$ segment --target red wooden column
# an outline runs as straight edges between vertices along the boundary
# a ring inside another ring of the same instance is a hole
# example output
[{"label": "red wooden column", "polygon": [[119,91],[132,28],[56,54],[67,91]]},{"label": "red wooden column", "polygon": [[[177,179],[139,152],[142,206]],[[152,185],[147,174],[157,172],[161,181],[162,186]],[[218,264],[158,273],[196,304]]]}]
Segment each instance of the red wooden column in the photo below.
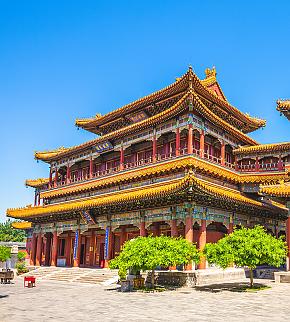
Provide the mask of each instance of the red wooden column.
[{"label": "red wooden column", "polygon": [[71,242],[72,240],[70,232],[68,232],[68,237],[66,239],[66,245],[65,243],[66,248],[65,252],[66,258],[66,265],[67,267],[71,266]]},{"label": "red wooden column", "polygon": [[125,226],[121,226],[120,242],[120,248],[122,248],[123,244],[126,242],[127,238],[126,228]]},{"label": "red wooden column", "polygon": [[38,194],[37,193],[37,189],[35,189],[34,203],[34,206],[38,205],[37,204]]},{"label": "red wooden column", "polygon": [[257,155],[255,162],[255,171],[258,172],[259,172],[259,168],[260,169],[258,156]]},{"label": "red wooden column", "polygon": [[70,182],[70,166],[71,165],[67,164],[66,179],[66,184],[69,184]]},{"label": "red wooden column", "polygon": [[57,187],[58,175],[58,171],[56,167],[55,172],[54,185],[54,187]]},{"label": "red wooden column", "polygon": [[202,159],[204,156],[204,149],[205,139],[204,130],[202,130],[200,136],[200,152],[199,154]]},{"label": "red wooden column", "polygon": [[157,158],[157,143],[156,134],[155,131],[153,136],[152,151],[152,161],[155,162],[156,162]]},{"label": "red wooden column", "polygon": [[124,150],[123,146],[121,146],[120,153],[120,170],[123,170],[124,168]]},{"label": "red wooden column", "polygon": [[232,216],[231,215],[230,219],[228,231],[228,234],[231,234],[232,233],[234,229],[234,225]]},{"label": "red wooden column", "polygon": [[290,211],[289,211],[287,220],[286,221],[286,241],[288,249],[287,260],[286,267],[287,271],[290,271]]},{"label": "red wooden column", "polygon": [[36,266],[41,266],[42,256],[42,237],[41,233],[39,233],[37,239],[36,257]]},{"label": "red wooden column", "polygon": [[53,234],[52,247],[52,251],[51,266],[57,266],[57,260],[58,244],[58,240],[57,231],[54,231]]},{"label": "red wooden column", "polygon": [[50,167],[49,180],[49,188],[53,187],[52,186],[52,167]]},{"label": "red wooden column", "polygon": [[224,141],[222,141],[221,150],[221,165],[223,165],[224,167],[225,163],[225,145]]},{"label": "red wooden column", "polygon": [[36,249],[37,245],[36,244],[36,235],[37,234],[33,233],[32,238],[32,243],[30,255],[30,265],[35,265]]},{"label": "red wooden column", "polygon": [[188,131],[188,154],[192,154],[193,152],[193,125],[191,124],[189,124]]},{"label": "red wooden column", "polygon": [[237,156],[233,157],[235,158],[234,161],[235,171],[236,171],[240,170],[238,168],[238,161]]},{"label": "red wooden column", "polygon": [[140,226],[140,236],[142,237],[146,237],[147,233],[146,235],[145,221],[141,221]]},{"label": "red wooden column", "polygon": [[[200,231],[199,244],[199,249],[202,250],[203,250],[206,244],[206,221],[207,220],[203,219],[201,221]],[[198,268],[201,269],[205,269],[206,267],[206,259],[203,257],[202,257],[199,264]]]},{"label": "red wooden column", "polygon": [[171,237],[178,237],[178,232],[177,221],[176,219],[172,219],[170,222],[171,232]]},{"label": "red wooden column", "polygon": [[79,267],[80,265],[80,260],[81,244],[81,238],[80,229],[77,230],[78,234],[78,238],[76,246],[76,256],[73,260],[73,267]]},{"label": "red wooden column", "polygon": [[92,229],[90,240],[89,255],[89,265],[92,266],[93,266],[94,258],[94,251],[95,239],[95,235],[93,230]]},{"label": "red wooden column", "polygon": [[176,129],[176,156],[179,156],[180,154],[180,130],[178,126]]},{"label": "red wooden column", "polygon": [[[186,218],[185,227],[185,239],[189,241],[191,243],[193,243],[193,225],[192,212],[192,208],[189,208],[188,210],[188,214]],[[186,265],[185,269],[188,270],[192,270],[192,263],[190,263]]]},{"label": "red wooden column", "polygon": [[282,159],[281,155],[279,155],[279,158],[277,166],[279,171],[282,171],[283,170],[283,166]]}]

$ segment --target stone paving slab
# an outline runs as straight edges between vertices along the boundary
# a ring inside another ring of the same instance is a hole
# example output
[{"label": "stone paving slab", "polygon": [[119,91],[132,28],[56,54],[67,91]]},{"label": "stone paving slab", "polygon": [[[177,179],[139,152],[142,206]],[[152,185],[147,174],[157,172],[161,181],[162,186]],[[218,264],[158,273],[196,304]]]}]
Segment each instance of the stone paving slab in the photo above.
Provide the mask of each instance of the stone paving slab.
[{"label": "stone paving slab", "polygon": [[[132,321],[210,321],[290,321],[290,284],[277,284],[264,280],[259,282],[270,284],[272,288],[254,293],[229,291],[236,288],[237,283],[221,284],[213,286],[205,286],[192,289],[186,288],[158,293],[144,293],[140,292],[124,293],[98,285],[90,285],[78,283],[69,283],[42,280],[37,283],[37,287],[32,289],[24,288],[22,279],[17,278],[15,284],[9,285],[0,285],[0,322],[37,321]],[[246,282],[243,279],[240,283]]]}]

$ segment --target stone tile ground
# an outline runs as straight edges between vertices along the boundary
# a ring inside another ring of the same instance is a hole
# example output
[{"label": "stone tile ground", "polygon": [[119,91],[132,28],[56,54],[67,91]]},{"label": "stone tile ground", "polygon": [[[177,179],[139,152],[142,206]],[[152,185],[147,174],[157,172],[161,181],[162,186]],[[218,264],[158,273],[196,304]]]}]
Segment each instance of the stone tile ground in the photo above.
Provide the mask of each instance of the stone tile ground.
[{"label": "stone tile ground", "polygon": [[31,289],[23,288],[22,279],[18,278],[14,285],[0,285],[0,322],[37,321],[172,321],[264,321],[290,321],[290,284],[276,284],[266,281],[273,288],[255,293],[244,293],[229,291],[236,287],[238,283],[216,285],[215,287],[202,287],[195,289],[184,288],[173,291],[168,291],[160,293],[144,293],[138,292],[122,293],[97,285],[89,285],[74,283],[39,281],[36,288]]}]

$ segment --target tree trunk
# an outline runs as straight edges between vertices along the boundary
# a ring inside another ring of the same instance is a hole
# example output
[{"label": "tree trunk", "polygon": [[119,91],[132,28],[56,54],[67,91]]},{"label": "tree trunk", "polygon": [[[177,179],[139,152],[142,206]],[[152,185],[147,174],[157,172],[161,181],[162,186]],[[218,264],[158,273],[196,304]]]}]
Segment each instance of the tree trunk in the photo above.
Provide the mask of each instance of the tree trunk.
[{"label": "tree trunk", "polygon": [[155,271],[154,268],[151,272],[151,288],[153,288],[154,290],[155,282]]},{"label": "tree trunk", "polygon": [[252,289],[253,285],[253,270],[254,269],[250,268],[250,286]]}]

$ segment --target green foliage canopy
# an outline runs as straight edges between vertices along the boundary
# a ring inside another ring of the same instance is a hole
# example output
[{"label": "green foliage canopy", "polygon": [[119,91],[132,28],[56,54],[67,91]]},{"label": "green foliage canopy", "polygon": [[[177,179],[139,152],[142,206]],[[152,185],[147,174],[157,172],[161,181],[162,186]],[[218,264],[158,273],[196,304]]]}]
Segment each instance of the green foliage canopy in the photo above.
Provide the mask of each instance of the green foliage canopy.
[{"label": "green foliage canopy", "polygon": [[11,249],[8,247],[4,246],[0,246],[0,262],[4,262],[10,258],[11,258]]},{"label": "green foliage canopy", "polygon": [[256,268],[259,265],[266,264],[277,267],[281,266],[285,261],[287,252],[287,248],[282,238],[276,238],[267,233],[262,226],[256,226],[253,228],[243,228],[236,230],[231,234],[221,239],[216,244],[207,244],[204,250],[204,252],[209,263],[216,264],[224,269],[234,263],[237,267],[242,267],[246,266],[252,269]]},{"label": "green foliage canopy", "polygon": [[147,237],[138,237],[135,239],[127,241],[124,245],[122,251],[118,257],[110,261],[110,268],[114,269],[118,268],[120,277],[124,278],[128,269],[134,270],[136,271],[153,270],[158,266],[174,266],[182,264],[186,264],[192,261],[198,263],[200,258],[199,253],[195,245],[182,238],[175,238],[164,236],[156,237],[151,236]]},{"label": "green foliage canopy", "polygon": [[12,241],[13,242],[24,242],[25,240],[26,235],[24,230],[22,230],[16,229],[12,227],[12,222],[9,218],[6,222],[2,223],[0,223],[0,241],[8,242]]}]

